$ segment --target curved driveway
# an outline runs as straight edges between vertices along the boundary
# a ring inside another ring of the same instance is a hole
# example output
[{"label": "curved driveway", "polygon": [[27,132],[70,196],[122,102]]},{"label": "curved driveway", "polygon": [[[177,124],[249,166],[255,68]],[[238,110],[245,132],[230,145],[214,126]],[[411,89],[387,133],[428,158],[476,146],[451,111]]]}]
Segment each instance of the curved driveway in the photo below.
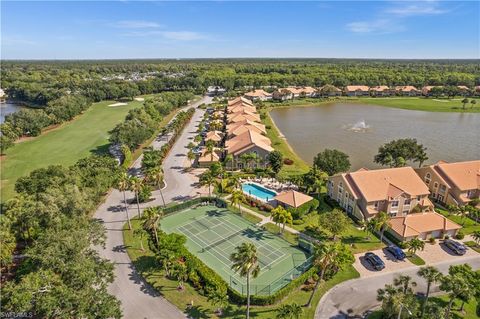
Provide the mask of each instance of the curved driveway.
[{"label": "curved driveway", "polygon": [[[121,301],[124,318],[144,318],[167,319],[185,318],[184,314],[158,294],[154,289],[147,284],[134,268],[124,246],[122,229],[126,221],[126,217],[123,207],[123,197],[121,193],[113,189],[102,205],[98,207],[94,217],[99,219],[104,223],[107,238],[105,248],[99,248],[100,255],[114,263],[115,267],[114,271],[115,277],[114,281],[109,288],[110,293],[114,295]],[[194,176],[176,167],[186,165],[185,156],[176,156],[185,152],[185,145],[189,144],[189,139],[204,111],[197,108],[193,119],[186,127],[165,160],[165,177],[167,184],[165,191],[165,200],[170,201],[176,198],[180,199],[179,195],[191,195],[194,191]],[[195,107],[202,103],[210,103],[212,98],[204,97],[199,101],[190,105]],[[137,171],[141,161],[137,159],[131,171]],[[156,205],[160,202],[158,197],[155,201],[149,202],[144,207]],[[154,148],[160,147],[164,142],[157,140],[153,143]],[[136,214],[135,206],[131,206],[129,212],[131,217]],[[132,199],[132,194],[127,194],[127,200]]]},{"label": "curved driveway", "polygon": [[[334,319],[348,318],[347,314],[354,315],[361,315],[371,309],[380,305],[376,298],[378,289],[384,288],[385,284],[392,283],[394,278],[400,275],[410,275],[417,283],[416,291],[422,292],[426,291],[426,286],[424,280],[417,275],[417,271],[421,267],[415,266],[407,269],[403,269],[388,273],[379,273],[379,275],[346,281],[330,289],[322,298],[317,306],[316,311],[315,318],[319,319],[336,318]],[[447,273],[450,265],[467,263],[471,265],[473,269],[480,269],[480,256],[465,258],[460,257],[456,260],[437,263],[431,265],[437,267],[441,272]],[[434,287],[433,292],[438,291],[438,287]]]}]

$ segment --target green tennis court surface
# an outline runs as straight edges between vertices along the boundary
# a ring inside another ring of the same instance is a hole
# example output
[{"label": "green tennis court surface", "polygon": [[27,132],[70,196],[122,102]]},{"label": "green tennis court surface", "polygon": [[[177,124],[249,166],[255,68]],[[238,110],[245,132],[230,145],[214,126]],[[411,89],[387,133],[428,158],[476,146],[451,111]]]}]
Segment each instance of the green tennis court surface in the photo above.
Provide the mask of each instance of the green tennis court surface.
[{"label": "green tennis court surface", "polygon": [[161,222],[161,229],[168,233],[175,232],[187,236],[187,248],[207,265],[214,270],[233,288],[242,294],[246,294],[246,281],[232,270],[230,256],[236,247],[244,242],[252,242],[257,248],[261,271],[259,276],[251,281],[251,293],[258,295],[269,295],[280,289],[308,269],[309,264],[308,253],[290,244],[284,240],[272,234],[257,227],[248,221],[227,209],[210,206],[199,206],[166,216]]}]

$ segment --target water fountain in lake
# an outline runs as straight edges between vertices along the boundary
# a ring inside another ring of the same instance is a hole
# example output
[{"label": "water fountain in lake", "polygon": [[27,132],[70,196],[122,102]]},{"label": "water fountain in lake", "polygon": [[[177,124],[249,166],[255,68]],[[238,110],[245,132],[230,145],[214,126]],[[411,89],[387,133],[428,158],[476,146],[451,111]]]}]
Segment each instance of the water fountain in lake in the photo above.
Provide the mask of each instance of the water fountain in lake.
[{"label": "water fountain in lake", "polygon": [[369,130],[370,129],[370,125],[367,125],[365,121],[363,120],[361,120],[357,122],[356,123],[347,125],[346,128],[348,130],[355,132],[365,132]]}]

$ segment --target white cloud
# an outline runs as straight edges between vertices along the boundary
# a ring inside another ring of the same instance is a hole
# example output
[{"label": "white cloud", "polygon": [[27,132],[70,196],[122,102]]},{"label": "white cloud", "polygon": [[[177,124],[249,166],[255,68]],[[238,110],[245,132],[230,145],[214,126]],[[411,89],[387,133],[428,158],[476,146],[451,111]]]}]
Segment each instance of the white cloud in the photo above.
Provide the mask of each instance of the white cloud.
[{"label": "white cloud", "polygon": [[153,31],[152,30],[148,31],[134,31],[122,34],[123,36],[134,37],[153,37],[158,36],[162,38],[170,40],[185,41],[203,40],[210,38],[206,35],[198,32],[190,31],[161,31],[157,30]]},{"label": "white cloud", "polygon": [[157,23],[158,22],[139,20],[124,20],[120,21],[118,21],[112,24],[112,26],[119,28],[132,29],[155,28],[159,28],[163,26],[162,25]]},{"label": "white cloud", "polygon": [[388,33],[401,32],[405,30],[405,27],[392,20],[382,19],[376,19],[378,20],[366,21],[360,21],[348,23],[345,27],[350,31],[356,33],[375,33],[384,34]]},{"label": "white cloud", "polygon": [[403,17],[413,16],[420,15],[435,15],[447,13],[449,11],[439,7],[439,4],[435,1],[421,1],[423,2],[418,2],[399,5],[393,7],[386,10],[385,12],[388,13]]}]

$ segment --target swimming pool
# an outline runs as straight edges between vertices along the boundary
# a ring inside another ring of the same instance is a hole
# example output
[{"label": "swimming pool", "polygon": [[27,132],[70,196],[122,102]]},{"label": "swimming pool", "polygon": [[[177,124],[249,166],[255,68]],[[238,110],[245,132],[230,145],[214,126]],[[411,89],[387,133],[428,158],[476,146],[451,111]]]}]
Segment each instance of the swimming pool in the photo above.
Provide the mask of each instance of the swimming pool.
[{"label": "swimming pool", "polygon": [[244,193],[248,195],[256,198],[262,201],[267,202],[273,199],[277,194],[276,192],[266,188],[260,185],[251,183],[246,183],[242,184],[242,189]]}]

